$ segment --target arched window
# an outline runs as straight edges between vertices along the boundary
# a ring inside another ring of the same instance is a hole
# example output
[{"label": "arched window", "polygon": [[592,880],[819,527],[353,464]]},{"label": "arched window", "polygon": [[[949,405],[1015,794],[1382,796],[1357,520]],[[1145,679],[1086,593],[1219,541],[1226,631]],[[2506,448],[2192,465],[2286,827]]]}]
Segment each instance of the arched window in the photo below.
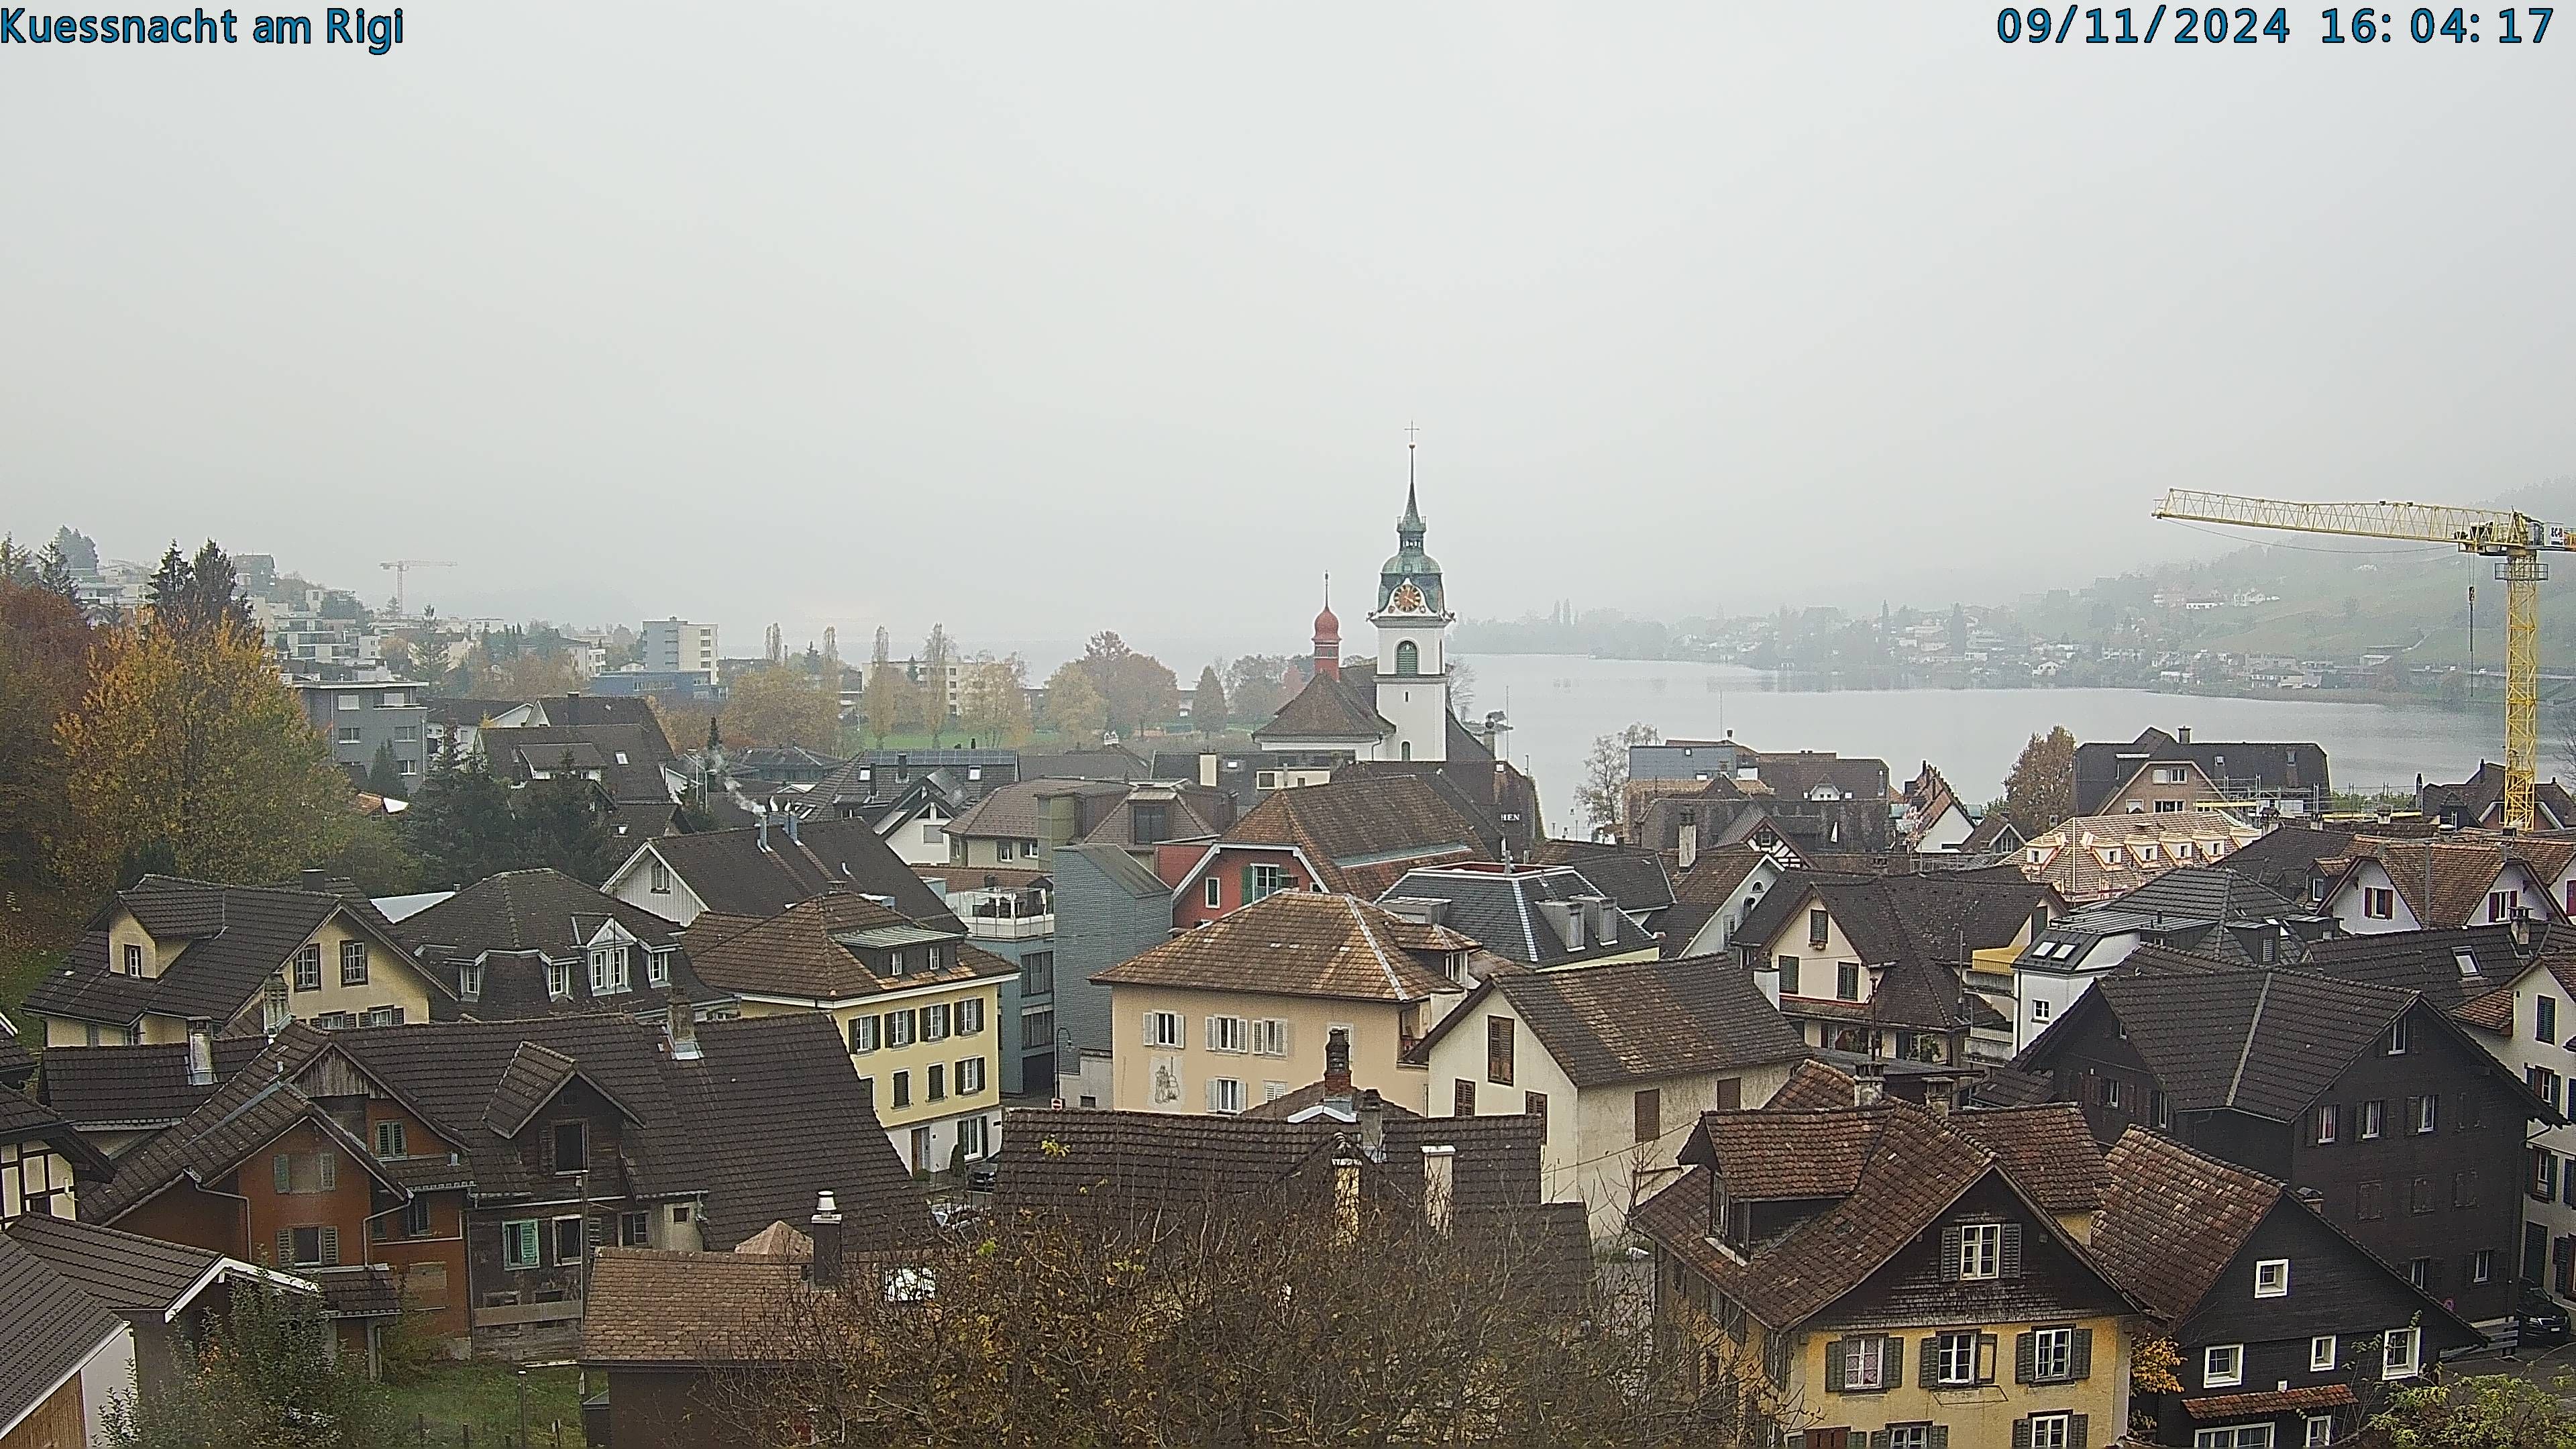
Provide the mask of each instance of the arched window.
[{"label": "arched window", "polygon": [[1407,761],[1412,760],[1412,742],[1405,741],[1400,744],[1401,759]]},{"label": "arched window", "polygon": [[1410,676],[1419,673],[1419,648],[1413,641],[1408,640],[1397,643],[1395,657],[1397,674],[1401,676]]}]

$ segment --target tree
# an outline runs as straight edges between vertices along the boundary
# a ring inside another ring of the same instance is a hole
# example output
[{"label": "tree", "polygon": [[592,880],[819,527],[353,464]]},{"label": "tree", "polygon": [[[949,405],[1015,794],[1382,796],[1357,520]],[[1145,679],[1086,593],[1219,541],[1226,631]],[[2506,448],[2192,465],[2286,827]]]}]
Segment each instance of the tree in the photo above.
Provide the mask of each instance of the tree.
[{"label": "tree", "polygon": [[736,678],[720,717],[724,736],[739,746],[758,747],[800,746],[824,752],[837,748],[840,733],[838,692],[803,672],[785,665],[769,664],[751,670]]},{"label": "tree", "polygon": [[2061,724],[2044,736],[2032,735],[2006,779],[2005,813],[2027,837],[2046,830],[2075,814],[2074,777],[2075,737]]},{"label": "tree", "polygon": [[401,1430],[364,1374],[364,1356],[337,1358],[331,1353],[331,1328],[316,1294],[292,1293],[263,1281],[235,1281],[223,1310],[211,1316],[205,1342],[184,1342],[180,1378],[148,1399],[118,1393],[103,1410],[104,1441],[115,1449],[196,1449],[210,1445],[256,1446],[260,1449],[370,1449],[396,1443]]},{"label": "tree", "polygon": [[1256,728],[1273,717],[1288,698],[1289,661],[1286,656],[1266,655],[1239,656],[1227,666],[1224,679],[1230,714],[1236,720]]},{"label": "tree", "polygon": [[517,786],[490,773],[479,761],[459,766],[444,761],[426,779],[408,808],[394,817],[396,840],[418,860],[421,877],[435,885],[462,886],[505,871],[551,866],[596,885],[620,861],[618,842],[604,817],[597,787],[574,772],[568,759],[547,778]]},{"label": "tree", "polygon": [[529,782],[514,792],[514,815],[522,830],[523,867],[551,866],[590,884],[599,884],[622,859],[617,840],[605,818],[598,787],[575,772],[569,751],[547,779]]},{"label": "tree", "polygon": [[233,562],[213,540],[207,540],[192,560],[182,556],[174,542],[167,550],[146,589],[155,628],[191,637],[203,636],[226,624],[246,634],[254,630]]},{"label": "tree", "polygon": [[37,583],[0,578],[0,880],[31,881],[43,873],[52,844],[64,834],[71,820],[58,724],[79,703],[86,688],[96,632],[73,602]]},{"label": "tree", "polygon": [[978,742],[989,747],[1016,748],[1026,744],[1032,732],[1026,689],[1026,663],[1015,653],[997,660],[988,655],[968,665],[961,681],[960,725]]},{"label": "tree", "polygon": [[1191,713],[1193,727],[1201,734],[1212,737],[1224,733],[1229,721],[1227,700],[1216,668],[1212,664],[1203,668],[1194,691]]},{"label": "tree", "polygon": [[1464,721],[1472,718],[1476,697],[1476,673],[1471,663],[1451,655],[1446,661],[1449,680],[1449,702],[1452,713]]},{"label": "tree", "polygon": [[1102,698],[1106,712],[1106,727],[1129,735],[1166,721],[1177,713],[1178,697],[1177,679],[1173,672],[1151,656],[1135,652],[1113,631],[1102,631],[1091,638],[1077,663]]},{"label": "tree", "polygon": [[923,696],[918,705],[934,746],[938,745],[952,721],[949,694],[950,667],[955,661],[955,647],[942,624],[934,623],[925,641],[919,662],[920,674],[918,683]]},{"label": "tree", "polygon": [[903,709],[898,694],[907,683],[890,661],[890,640],[888,630],[881,626],[877,629],[860,700],[860,713],[865,732],[874,744],[881,748],[895,728]]},{"label": "tree", "polygon": [[48,548],[71,570],[95,575],[100,569],[100,558],[95,542],[86,535],[65,526],[60,528]]},{"label": "tree", "polygon": [[2385,1435],[2390,1449],[2576,1449],[2576,1408],[2571,1408],[2571,1395],[2576,1395],[2576,1378],[2561,1370],[2547,1386],[2508,1374],[2468,1375],[2443,1384],[2401,1390],[2389,1396],[2381,1410],[2368,1421],[2367,1431]]},{"label": "tree", "polygon": [[1046,716],[1049,727],[1079,747],[1097,746],[1107,723],[1107,703],[1078,660],[1059,667],[1046,683]]},{"label": "tree", "polygon": [[256,637],[220,615],[204,633],[183,633],[157,625],[108,631],[97,653],[97,668],[78,706],[61,720],[55,733],[63,754],[71,821],[54,859],[66,880],[103,887],[129,850],[153,841],[166,845],[181,873],[228,881],[275,881],[340,849],[355,817],[352,787]]},{"label": "tree", "polygon": [[387,741],[379,744],[366,775],[363,788],[369,793],[388,799],[407,799],[412,790],[401,774],[391,743]]},{"label": "tree", "polygon": [[1584,776],[1575,794],[1577,807],[1590,824],[1596,838],[1615,839],[1625,826],[1625,791],[1629,776],[1629,748],[1659,742],[1660,734],[1652,727],[1637,721],[1617,732],[1597,737],[1587,757]]}]

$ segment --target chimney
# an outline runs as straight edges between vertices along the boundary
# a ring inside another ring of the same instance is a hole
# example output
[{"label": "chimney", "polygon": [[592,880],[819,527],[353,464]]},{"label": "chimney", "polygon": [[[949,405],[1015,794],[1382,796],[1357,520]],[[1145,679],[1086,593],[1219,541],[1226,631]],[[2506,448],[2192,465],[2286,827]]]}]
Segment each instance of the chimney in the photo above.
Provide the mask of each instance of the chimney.
[{"label": "chimney", "polygon": [[800,818],[792,811],[781,811],[779,817],[787,840],[792,843],[799,841]]},{"label": "chimney", "polygon": [[769,815],[765,810],[757,819],[755,827],[755,843],[757,849],[765,852],[770,849],[769,839],[770,819]]},{"label": "chimney", "polygon": [[843,1222],[832,1191],[826,1189],[818,1194],[816,1209],[809,1221],[808,1232],[813,1244],[813,1256],[809,1271],[809,1281],[818,1288],[839,1288],[843,1277]]},{"label": "chimney", "polygon": [[671,1056],[676,1061],[696,1061],[701,1059],[693,1007],[683,992],[673,986],[668,995],[668,1034]]},{"label": "chimney", "polygon": [[202,1019],[192,1019],[187,1024],[186,1049],[186,1077],[188,1085],[195,1087],[211,1087],[216,1082],[212,1048],[212,1022]]},{"label": "chimney", "polygon": [[1385,1127],[1383,1101],[1377,1089],[1367,1089],[1358,1094],[1356,1113],[1363,1155],[1371,1162],[1383,1162],[1385,1153]]},{"label": "chimney", "polygon": [[1323,1082],[1326,1099],[1348,1099],[1352,1093],[1351,1054],[1348,1029],[1335,1026],[1330,1032],[1326,1046]]},{"label": "chimney", "polygon": [[1885,1099],[1884,1066],[1875,1062],[1865,1062],[1856,1066],[1854,1073],[1854,1103],[1859,1106],[1873,1106]]},{"label": "chimney", "polygon": [[1696,820],[1686,819],[1679,826],[1678,865],[1681,870],[1686,872],[1691,869],[1696,859],[1698,844],[1698,832]]},{"label": "chimney", "polygon": [[329,872],[323,869],[313,868],[304,868],[299,871],[299,888],[305,891],[316,893],[330,893],[331,887]]},{"label": "chimney", "polygon": [[1454,1201],[1454,1171],[1456,1150],[1453,1145],[1426,1145],[1421,1149],[1423,1156],[1423,1208],[1426,1224],[1436,1231],[1447,1233],[1452,1224]]}]

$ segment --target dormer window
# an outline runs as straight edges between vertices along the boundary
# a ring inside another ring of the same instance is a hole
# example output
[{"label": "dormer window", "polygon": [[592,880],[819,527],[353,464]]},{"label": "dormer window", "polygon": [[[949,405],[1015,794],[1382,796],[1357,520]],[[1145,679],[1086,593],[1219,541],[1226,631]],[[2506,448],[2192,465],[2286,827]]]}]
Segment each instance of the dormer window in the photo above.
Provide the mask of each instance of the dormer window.
[{"label": "dormer window", "polygon": [[647,984],[657,988],[669,986],[671,979],[671,950],[648,947],[647,954]]},{"label": "dormer window", "polygon": [[481,995],[484,977],[484,966],[478,962],[461,967],[459,974],[459,998],[465,1001],[478,1001]]},{"label": "dormer window", "polygon": [[124,974],[134,978],[145,975],[144,960],[145,953],[142,944],[128,942],[124,945],[122,950]]},{"label": "dormer window", "polygon": [[901,978],[906,972],[906,953],[898,950],[889,952],[886,958],[888,977]]},{"label": "dormer window", "polygon": [[594,995],[604,995],[624,992],[630,989],[628,950],[624,945],[591,949],[588,954],[590,991]]},{"label": "dormer window", "polygon": [[547,961],[545,965],[547,988],[550,999],[567,999],[570,995],[570,963]]}]

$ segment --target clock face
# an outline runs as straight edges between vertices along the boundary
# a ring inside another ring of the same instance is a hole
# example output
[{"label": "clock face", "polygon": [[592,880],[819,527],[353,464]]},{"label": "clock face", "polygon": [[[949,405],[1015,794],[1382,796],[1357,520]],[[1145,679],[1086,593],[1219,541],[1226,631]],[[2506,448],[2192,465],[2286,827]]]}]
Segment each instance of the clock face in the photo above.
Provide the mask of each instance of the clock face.
[{"label": "clock face", "polygon": [[1406,612],[1422,612],[1425,607],[1423,594],[1415,584],[1409,581],[1400,585],[1391,596],[1391,605],[1394,610]]}]

